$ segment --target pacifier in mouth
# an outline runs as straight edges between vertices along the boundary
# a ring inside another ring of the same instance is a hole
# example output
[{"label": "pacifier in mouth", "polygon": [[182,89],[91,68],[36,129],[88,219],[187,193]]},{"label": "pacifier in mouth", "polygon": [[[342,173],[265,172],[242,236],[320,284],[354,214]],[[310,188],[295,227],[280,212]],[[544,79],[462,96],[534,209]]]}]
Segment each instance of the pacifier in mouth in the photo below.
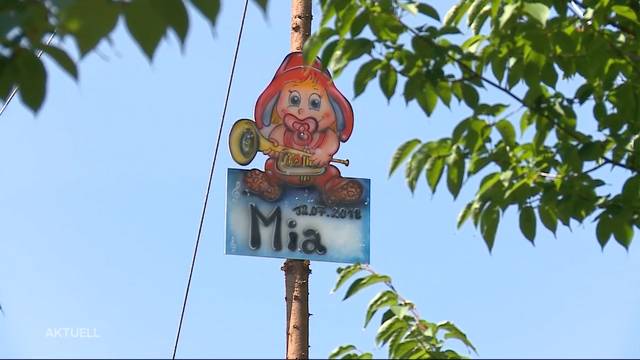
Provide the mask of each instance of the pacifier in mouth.
[{"label": "pacifier in mouth", "polygon": [[297,118],[294,114],[287,114],[284,119],[285,125],[294,131],[294,142],[300,145],[306,146],[311,142],[313,137],[313,133],[317,128],[317,121],[313,117],[309,117],[302,119]]},{"label": "pacifier in mouth", "polygon": [[309,124],[297,121],[298,122],[294,122],[293,127],[297,130],[296,137],[299,140],[304,143],[306,143],[310,141],[311,135],[309,128],[310,128]]},{"label": "pacifier in mouth", "polygon": [[297,139],[305,143],[309,141],[310,137],[310,133],[307,131],[305,132],[298,132],[296,135]]}]

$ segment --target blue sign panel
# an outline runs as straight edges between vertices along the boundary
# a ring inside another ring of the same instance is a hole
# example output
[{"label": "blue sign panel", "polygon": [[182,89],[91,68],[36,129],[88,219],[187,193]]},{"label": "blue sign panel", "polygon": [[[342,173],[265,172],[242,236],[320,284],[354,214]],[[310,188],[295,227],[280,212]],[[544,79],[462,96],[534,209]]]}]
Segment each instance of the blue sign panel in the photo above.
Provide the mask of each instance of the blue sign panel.
[{"label": "blue sign panel", "polygon": [[225,254],[297,259],[346,263],[369,263],[370,199],[370,180],[358,178],[342,178],[342,190],[347,191],[351,188],[355,188],[359,196],[358,201],[342,202],[335,202],[316,186],[299,187],[295,186],[283,186],[279,188],[277,197],[271,198],[256,191],[256,178],[260,178],[262,172],[258,170],[229,169],[227,177],[226,236]]}]

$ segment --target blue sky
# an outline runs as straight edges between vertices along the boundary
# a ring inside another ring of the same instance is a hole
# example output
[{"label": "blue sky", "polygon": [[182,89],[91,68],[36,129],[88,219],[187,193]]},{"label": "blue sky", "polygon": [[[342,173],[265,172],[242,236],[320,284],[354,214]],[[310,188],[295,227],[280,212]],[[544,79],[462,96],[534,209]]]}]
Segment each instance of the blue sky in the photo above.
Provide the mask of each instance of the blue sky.
[{"label": "blue sky", "polygon": [[[36,117],[15,100],[0,119],[0,299],[6,315],[0,318],[0,357],[170,357],[208,173],[211,149],[218,127],[243,2],[225,1],[215,35],[201,17],[192,12],[191,29],[183,51],[173,36],[163,41],[151,65],[120,24],[113,35],[114,45],[103,43],[97,52],[82,60],[77,84],[47,60],[49,76],[47,100]],[[535,248],[518,232],[516,211],[510,210],[503,216],[493,254],[489,254],[478,232],[469,223],[458,231],[455,227],[457,213],[472,196],[477,180],[469,181],[455,202],[443,187],[432,197],[423,179],[412,196],[401,174],[387,178],[388,164],[396,146],[411,138],[431,139],[445,135],[469,110],[440,108],[428,119],[414,103],[407,106],[397,97],[388,104],[374,82],[365,94],[352,102],[357,120],[352,138],[338,152],[352,161],[344,175],[371,178],[372,189],[371,264],[377,271],[391,275],[401,294],[416,303],[423,317],[431,321],[451,320],[464,330],[484,357],[640,357],[640,253],[633,243],[629,253],[613,242],[602,251],[596,241],[592,223],[559,229],[557,238],[540,227]],[[236,166],[226,150],[226,134],[234,119],[252,116],[254,102],[289,49],[289,4],[272,0],[266,21],[255,5],[250,6],[225,125],[225,136],[216,172],[178,355],[182,357],[281,357],[284,353],[284,283],[280,260],[224,255],[225,169]],[[330,294],[337,264],[315,262],[311,282],[311,357],[326,357],[335,346],[347,343],[384,355],[373,343],[375,326],[363,331],[364,310],[375,288],[342,303],[340,294]],[[45,336],[51,328],[94,328],[98,338],[53,338]],[[335,83],[351,99],[355,67],[349,67]],[[611,189],[620,185],[612,172]]]}]

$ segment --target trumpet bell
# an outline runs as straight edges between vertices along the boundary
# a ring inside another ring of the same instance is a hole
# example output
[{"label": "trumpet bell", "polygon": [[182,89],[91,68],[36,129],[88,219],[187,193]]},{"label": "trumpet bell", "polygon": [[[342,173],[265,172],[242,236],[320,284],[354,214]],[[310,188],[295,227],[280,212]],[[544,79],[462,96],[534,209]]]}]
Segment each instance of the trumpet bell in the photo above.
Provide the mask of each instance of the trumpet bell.
[{"label": "trumpet bell", "polygon": [[260,135],[254,121],[247,119],[242,119],[235,122],[230,132],[229,141],[229,147],[233,160],[242,165],[248,165],[254,158],[259,149],[260,141]]}]

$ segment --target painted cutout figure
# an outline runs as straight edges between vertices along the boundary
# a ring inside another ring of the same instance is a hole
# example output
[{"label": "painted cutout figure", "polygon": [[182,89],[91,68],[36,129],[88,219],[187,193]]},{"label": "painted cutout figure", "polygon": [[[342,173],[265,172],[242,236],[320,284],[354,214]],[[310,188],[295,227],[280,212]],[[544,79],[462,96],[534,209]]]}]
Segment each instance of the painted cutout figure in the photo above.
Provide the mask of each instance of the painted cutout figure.
[{"label": "painted cutout figure", "polygon": [[[260,134],[256,134],[259,139],[254,139],[249,136],[240,137],[242,144],[250,146],[260,142],[260,149],[269,156],[265,164],[265,171],[254,169],[245,176],[245,184],[248,190],[266,200],[274,201],[280,198],[285,186],[313,186],[319,191],[325,203],[329,205],[358,203],[361,199],[363,187],[356,179],[343,178],[338,169],[331,162],[349,163],[344,160],[333,159],[333,155],[338,151],[341,142],[346,142],[352,133],[354,117],[352,108],[348,101],[335,86],[329,72],[323,69],[320,61],[316,59],[312,65],[305,67],[302,52],[294,52],[286,56],[271,82],[259,97],[255,107],[255,124]],[[245,162],[250,162],[253,156]]]}]

